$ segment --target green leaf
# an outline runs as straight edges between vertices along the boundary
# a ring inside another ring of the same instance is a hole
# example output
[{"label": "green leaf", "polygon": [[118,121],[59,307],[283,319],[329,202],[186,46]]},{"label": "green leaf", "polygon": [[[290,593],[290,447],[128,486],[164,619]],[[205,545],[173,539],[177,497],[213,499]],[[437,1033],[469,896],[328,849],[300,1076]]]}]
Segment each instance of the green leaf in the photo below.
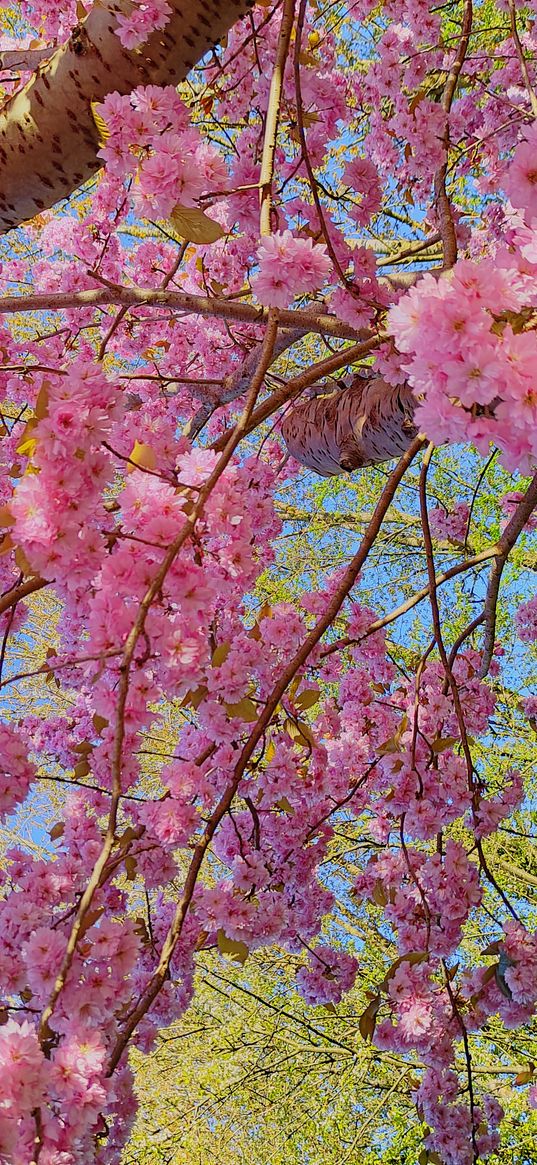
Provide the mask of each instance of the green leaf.
[{"label": "green leaf", "polygon": [[448,737],[444,738],[438,737],[431,744],[431,748],[434,754],[440,753],[458,743],[458,738],[454,737]]},{"label": "green leaf", "polygon": [[95,713],[92,718],[92,722],[95,730],[99,733],[108,726],[109,722],[106,718],[102,716],[97,713]]},{"label": "green leaf", "polygon": [[91,770],[87,760],[84,759],[77,764],[74,769],[74,777],[78,780],[80,780],[89,774]]},{"label": "green leaf", "polygon": [[136,439],[133,447],[129,455],[129,463],[127,466],[127,472],[133,472],[134,467],[149,469],[154,470],[156,467],[156,456],[154,451],[149,444],[141,443]]},{"label": "green leaf", "polygon": [[318,689],[304,689],[294,701],[296,707],[297,707],[304,711],[314,706],[319,701],[320,693]]},{"label": "green leaf", "polygon": [[384,884],[378,879],[373,889],[372,896],[374,902],[378,905],[383,907],[386,906],[389,900]]},{"label": "green leaf", "polygon": [[295,815],[295,810],[285,795],[275,803],[277,807],[281,809],[290,815]]},{"label": "green leaf", "polygon": [[227,641],[217,646],[212,656],[211,665],[213,667],[218,667],[225,662],[229,654],[231,647],[231,643]]},{"label": "green leaf", "polygon": [[190,706],[196,710],[207,694],[207,689],[203,686],[187,692],[181,703],[181,707],[185,707]]},{"label": "green leaf", "polygon": [[22,441],[16,450],[21,456],[32,457],[37,445],[37,438],[28,437]]},{"label": "green leaf", "polygon": [[249,953],[249,949],[245,943],[239,940],[234,940],[227,937],[222,929],[219,929],[217,935],[217,942],[218,948],[221,954],[229,957],[242,965],[246,960]]},{"label": "green leaf", "polygon": [[518,1073],[513,1082],[514,1086],[522,1086],[527,1084],[531,1082],[534,1076],[534,1066],[532,1065]]},{"label": "green leaf", "polygon": [[396,753],[400,751],[400,742],[393,736],[382,743],[377,749],[377,755],[382,756],[392,753]]},{"label": "green leaf", "polygon": [[99,142],[100,146],[105,145],[110,136],[110,130],[101,114],[97,113],[99,103],[91,100],[90,106],[93,119],[99,135]]},{"label": "green leaf", "polygon": [[371,1041],[375,1031],[377,1015],[381,1005],[381,995],[376,995],[359,1018],[359,1030],[362,1037],[366,1042]]},{"label": "green leaf", "polygon": [[272,760],[276,753],[276,748],[273,741],[269,739],[266,745],[264,756],[265,761],[268,763]]},{"label": "green leaf", "polygon": [[188,241],[198,245],[214,243],[227,233],[217,222],[209,217],[201,209],[194,207],[185,207],[178,204],[171,213],[169,221],[172,227],[179,236]]},{"label": "green leaf", "polygon": [[9,528],[13,526],[15,522],[15,518],[13,516],[10,512],[7,506],[2,506],[0,509],[0,528]]},{"label": "green leaf", "polygon": [[289,718],[285,720],[284,727],[291,739],[303,747],[310,749],[314,747],[316,743],[315,738],[308,724],[301,720],[295,722]]},{"label": "green leaf", "polygon": [[255,722],[258,718],[258,712],[255,704],[249,698],[245,698],[238,702],[225,705],[226,711],[231,718],[237,718],[249,723]]}]

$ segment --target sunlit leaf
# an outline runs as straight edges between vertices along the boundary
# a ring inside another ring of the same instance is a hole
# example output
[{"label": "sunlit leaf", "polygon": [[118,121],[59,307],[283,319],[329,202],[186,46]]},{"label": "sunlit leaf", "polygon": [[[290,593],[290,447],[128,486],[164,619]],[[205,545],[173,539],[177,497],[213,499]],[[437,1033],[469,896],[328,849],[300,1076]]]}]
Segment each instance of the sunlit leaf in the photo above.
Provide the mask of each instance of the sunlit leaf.
[{"label": "sunlit leaf", "polygon": [[90,105],[93,119],[99,135],[99,144],[104,147],[110,136],[110,130],[101,114],[98,111],[98,107],[100,103],[91,100]]},{"label": "sunlit leaf", "polygon": [[452,747],[459,742],[457,737],[444,737],[446,738],[437,737],[431,744],[432,751],[436,754],[440,753]]},{"label": "sunlit leaf", "polygon": [[258,718],[258,710],[252,700],[245,698],[238,702],[224,705],[229,717],[241,719],[248,723],[254,723]]},{"label": "sunlit leaf", "polygon": [[229,957],[234,961],[244,964],[249,953],[249,949],[245,943],[241,941],[228,938],[222,929],[219,929],[217,935],[217,942],[218,948],[221,954]]},{"label": "sunlit leaf", "polygon": [[156,467],[156,456],[153,449],[148,444],[140,443],[136,439],[134,445],[129,455],[129,463],[127,467],[127,472],[133,472],[134,468],[138,468],[154,470]]},{"label": "sunlit leaf", "polygon": [[296,707],[297,707],[304,711],[314,706],[319,701],[320,693],[318,689],[304,689],[296,698],[294,702]]},{"label": "sunlit leaf", "polygon": [[362,1037],[367,1043],[371,1041],[375,1031],[377,1017],[381,1004],[381,998],[378,994],[369,1004],[360,1017],[359,1022],[359,1030]]},{"label": "sunlit leaf", "polygon": [[218,667],[222,665],[228,657],[231,647],[231,643],[228,641],[218,645],[213,654],[211,662],[212,667]]},{"label": "sunlit leaf", "polygon": [[194,207],[185,207],[178,204],[170,214],[170,224],[178,235],[188,241],[199,245],[214,243],[228,233],[215,221],[198,208]]}]

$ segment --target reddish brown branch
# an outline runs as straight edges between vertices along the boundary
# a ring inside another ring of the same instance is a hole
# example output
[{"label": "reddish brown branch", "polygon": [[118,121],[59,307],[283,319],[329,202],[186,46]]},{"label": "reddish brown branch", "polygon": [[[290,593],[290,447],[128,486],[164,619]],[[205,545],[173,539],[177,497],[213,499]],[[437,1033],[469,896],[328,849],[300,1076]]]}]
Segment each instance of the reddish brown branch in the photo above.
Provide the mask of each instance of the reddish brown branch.
[{"label": "reddish brown branch", "polygon": [[509,4],[509,8],[511,32],[523,79],[530,103],[532,113],[534,118],[537,117],[537,98],[530,79],[528,67],[523,48],[520,38],[517,25],[516,8],[514,0],[508,0]]},{"label": "reddish brown branch", "polygon": [[[246,432],[248,434],[253,431],[285,404],[296,398],[301,392],[315,384],[324,377],[329,376],[340,369],[349,366],[381,345],[383,337],[379,335],[364,342],[342,350],[310,367],[286,383],[255,409],[250,419]],[[218,451],[223,447],[229,435],[230,430],[226,430],[222,436],[211,447]]]},{"label": "reddish brown branch", "polygon": [[185,542],[191,536],[214,486],[224,471],[243,436],[270,361],[278,327],[277,313],[270,311],[265,339],[261,348],[259,364],[244,411],[212,473],[200,491],[196,503],[177,537],[171,545],[140,604],[136,619],[125,643],[118,690],[112,759],[112,796],[104,842],[76,911],[62,964],[40,1021],[39,1034],[41,1041],[47,1038],[49,1020],[64,986],[75,954],[85,918],[89,910],[114,846],[118,811],[122,793],[122,774],[125,727],[125,712],[129,688],[130,674],[138,642],[143,634],[148,613],[155,599],[160,592],[168,572]]},{"label": "reddish brown branch", "polygon": [[505,528],[498,542],[494,562],[491,570],[484,607],[485,628],[480,678],[484,678],[488,673],[494,650],[497,604],[502,573],[509,555],[525,525],[537,505],[537,474],[536,474],[509,522]]},{"label": "reddish brown branch", "polygon": [[0,615],[31,594],[49,585],[49,582],[38,576],[34,576],[27,579],[0,597]]},{"label": "reddish brown branch", "polygon": [[247,766],[272,717],[285,691],[335,618],[354,583],[376,539],[387,511],[400,482],[410,464],[423,444],[423,438],[417,437],[391,474],[381,495],[359,549],[347,567],[341,583],[324,613],[287,666],[273,690],[239,757],[232,780],[222,796],[206,825],[203,835],[196,846],[186,878],[183,893],[164,943],[159,963],[136,1007],[131,1014],[110,1058],[108,1073],[112,1074],[138,1024],[151,1006],[165,982],[176,945],[181,935],[184,922],[205,856],[218,826],[231,806]]},{"label": "reddish brown branch", "polygon": [[[430,584],[427,584],[387,615],[372,622],[362,635],[356,638],[345,637],[329,645],[322,653],[323,657],[350,646],[357,645],[371,635],[393,622],[430,595]],[[435,589],[439,586],[467,570],[493,558],[498,551],[498,543],[470,558],[457,564],[440,574],[435,576]]]}]

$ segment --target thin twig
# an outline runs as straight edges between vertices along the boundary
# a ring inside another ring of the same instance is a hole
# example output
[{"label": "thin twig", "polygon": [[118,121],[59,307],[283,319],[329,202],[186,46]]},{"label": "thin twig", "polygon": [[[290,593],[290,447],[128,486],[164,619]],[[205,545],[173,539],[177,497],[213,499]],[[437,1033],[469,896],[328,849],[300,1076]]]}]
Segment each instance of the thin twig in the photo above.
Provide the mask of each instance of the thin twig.
[{"label": "thin twig", "polygon": [[295,41],[294,64],[294,70],[296,101],[297,129],[303,159],[320,226],[332,264],[346,290],[356,298],[360,297],[361,293],[352,280],[347,277],[341,265],[336,251],[333,245],[319,194],[317,182],[309,154],[304,123],[301,82],[301,53],[302,37],[308,0],[300,0]]},{"label": "thin twig", "polygon": [[[240,369],[236,372],[223,378],[220,382],[220,387],[214,399],[206,401],[184,427],[182,434],[192,440],[200,433],[210,417],[219,407],[232,401],[243,395],[249,385],[259,357],[258,345],[248,355]],[[300,327],[289,331],[280,330],[274,346],[271,365],[287,350],[295,343],[302,339],[306,333]]]},{"label": "thin twig", "polygon": [[533,116],[537,118],[537,98],[530,79],[527,62],[525,57],[523,48],[518,31],[517,23],[516,10],[514,0],[508,0],[509,8],[511,31],[525,87],[527,91]]},{"label": "thin twig", "polygon": [[527,491],[504,530],[499,540],[494,562],[491,571],[484,605],[485,627],[482,661],[479,676],[483,679],[488,673],[494,650],[496,623],[497,602],[502,574],[508,557],[526,523],[537,505],[537,474],[535,474]]},{"label": "thin twig", "polygon": [[[380,335],[364,342],[338,352],[310,367],[278,389],[253,412],[246,433],[252,432],[264,421],[274,414],[280,407],[296,397],[303,391],[332,373],[350,365],[380,346],[384,337]],[[228,438],[230,429],[226,431],[211,447],[218,452]]]},{"label": "thin twig", "polygon": [[[371,635],[393,622],[429,596],[431,586],[427,584],[389,613],[371,623],[359,637],[345,637],[327,646],[322,653],[323,658],[346,647],[358,645]],[[447,581],[469,569],[493,558],[498,551],[498,544],[495,544],[469,559],[458,563],[444,572],[435,576],[434,586],[437,588]]]}]

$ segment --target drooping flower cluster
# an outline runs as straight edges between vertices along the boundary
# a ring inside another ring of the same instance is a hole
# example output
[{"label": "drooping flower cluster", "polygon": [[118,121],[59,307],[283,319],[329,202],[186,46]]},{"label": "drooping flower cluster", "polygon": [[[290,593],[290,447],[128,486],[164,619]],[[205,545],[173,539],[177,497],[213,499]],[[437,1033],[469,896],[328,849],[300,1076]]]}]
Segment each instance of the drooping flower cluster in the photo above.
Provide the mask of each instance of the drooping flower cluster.
[{"label": "drooping flower cluster", "polygon": [[325,946],[319,946],[310,952],[309,966],[299,970],[296,979],[298,990],[306,1002],[320,1004],[337,1003],[354,985],[358,969],[358,961],[352,956],[342,951],[337,951]]},{"label": "drooping flower cluster", "polygon": [[80,360],[46,378],[41,376],[37,425],[33,420],[26,430],[17,452],[27,460],[25,473],[17,484],[9,504],[9,513],[13,520],[13,540],[24,552],[34,571],[55,579],[73,592],[87,583],[100,563],[105,543],[102,528],[106,523],[102,494],[112,475],[109,453],[102,448],[121,409],[117,393],[96,363]]},{"label": "drooping flower cluster", "polygon": [[429,521],[431,533],[438,539],[446,539],[455,544],[464,543],[467,533],[470,508],[464,503],[457,503],[452,510],[446,511],[441,507],[436,507],[429,511]]},{"label": "drooping flower cluster", "polygon": [[[216,149],[206,142],[190,123],[188,110],[173,87],[146,86],[125,97],[115,92],[107,96],[97,110],[99,125],[104,124],[104,141],[99,154],[106,164],[107,179],[100,192],[100,200],[114,197],[119,189],[118,182],[134,182],[133,199],[136,212],[147,219],[167,218],[177,204],[186,208],[194,207],[202,194],[227,182],[227,172]],[[144,9],[140,7],[134,9],[134,16]]]},{"label": "drooping flower cluster", "polygon": [[0,754],[1,758],[0,797],[0,815],[2,819],[14,810],[15,806],[25,800],[35,775],[35,770],[28,758],[25,742],[9,724],[2,724],[0,728]]}]

